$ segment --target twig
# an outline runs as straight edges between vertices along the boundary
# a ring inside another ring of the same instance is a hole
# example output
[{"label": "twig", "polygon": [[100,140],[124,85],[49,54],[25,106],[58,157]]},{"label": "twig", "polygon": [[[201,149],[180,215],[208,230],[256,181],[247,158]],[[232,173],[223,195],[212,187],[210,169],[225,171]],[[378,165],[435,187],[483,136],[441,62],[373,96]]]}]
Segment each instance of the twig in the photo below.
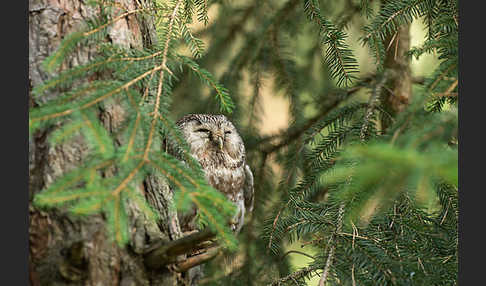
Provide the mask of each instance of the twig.
[{"label": "twig", "polygon": [[154,134],[157,121],[159,117],[159,113],[160,99],[162,94],[164,78],[165,72],[164,72],[167,68],[166,64],[170,41],[172,40],[172,36],[171,38],[174,23],[176,19],[177,12],[182,1],[183,0],[179,0],[176,4],[173,10],[170,18],[168,27],[167,31],[167,38],[164,44],[163,56],[161,65],[163,69],[160,72],[159,82],[158,87],[155,104],[153,112],[153,116],[146,146],[144,153],[144,159],[147,161]]},{"label": "twig", "polygon": [[323,240],[325,239],[323,238],[317,238],[315,239],[314,239],[310,241],[308,241],[302,242],[301,247],[302,248],[308,245],[313,244],[319,243]]},{"label": "twig", "polygon": [[128,88],[150,74],[159,70],[163,69],[165,67],[161,66],[157,66],[133,79],[121,86],[87,103],[86,103],[78,108],[72,108],[62,111],[54,113],[31,119],[31,122],[40,121],[51,119],[59,117],[68,115],[78,110],[82,110],[88,108],[105,99],[123,90]]},{"label": "twig", "polygon": [[269,286],[274,286],[281,285],[281,283],[283,283],[289,280],[299,279],[300,278],[315,270],[319,269],[318,268],[317,266],[308,266],[310,267],[306,267],[287,276],[275,281],[270,284],[266,285]]},{"label": "twig", "polygon": [[[303,125],[300,128],[279,134],[269,136],[264,138],[258,142],[258,146],[262,144],[277,138],[283,138],[278,144],[274,145],[269,145],[265,148],[262,148],[262,152],[269,154],[274,152],[288,145],[294,141],[298,139],[311,127],[320,120],[341,103],[341,99],[336,99],[332,104],[323,110],[317,115],[309,120]],[[346,97],[350,96],[360,90],[364,85],[358,85],[346,91]],[[371,77],[370,79],[365,79],[364,82],[371,81]]]},{"label": "twig", "polygon": [[379,96],[381,92],[381,90],[386,81],[387,76],[385,72],[382,77],[377,83],[369,100],[368,107],[365,115],[363,124],[360,133],[360,137],[361,141],[365,141],[366,137],[366,134],[369,127],[369,122],[376,106],[379,102]]},{"label": "twig", "polygon": [[280,258],[281,260],[286,256],[289,254],[294,253],[303,255],[308,257],[312,259],[315,259],[315,257],[306,253],[300,251],[294,250],[290,250],[283,254]]},{"label": "twig", "polygon": [[447,89],[444,93],[440,93],[435,95],[438,96],[457,96],[457,93],[452,93],[453,89],[457,87],[458,83],[458,79],[456,79]]},{"label": "twig", "polygon": [[442,225],[445,220],[447,216],[449,207],[451,202],[451,198],[450,197],[446,208],[446,209],[442,218],[440,222],[440,225]]},{"label": "twig", "polygon": [[442,72],[438,78],[431,84],[428,90],[429,91],[433,90],[434,87],[449,73],[452,69],[456,67],[455,63],[454,65],[449,66],[446,70]]},{"label": "twig", "polygon": [[388,45],[386,49],[387,52],[390,48],[394,40],[398,33],[399,32],[395,32]]},{"label": "twig", "polygon": [[[334,256],[335,249],[336,243],[333,241],[335,237],[334,233],[331,237],[330,242],[331,244],[325,267],[324,268],[323,272],[319,281],[319,286],[324,286],[327,280],[327,279]],[[342,228],[343,219],[344,211],[344,204],[341,204],[339,210],[338,216],[338,220],[337,233],[340,233]]]},{"label": "twig", "polygon": [[354,274],[355,264],[353,263],[351,271],[352,285],[352,286],[356,286],[356,283]]}]

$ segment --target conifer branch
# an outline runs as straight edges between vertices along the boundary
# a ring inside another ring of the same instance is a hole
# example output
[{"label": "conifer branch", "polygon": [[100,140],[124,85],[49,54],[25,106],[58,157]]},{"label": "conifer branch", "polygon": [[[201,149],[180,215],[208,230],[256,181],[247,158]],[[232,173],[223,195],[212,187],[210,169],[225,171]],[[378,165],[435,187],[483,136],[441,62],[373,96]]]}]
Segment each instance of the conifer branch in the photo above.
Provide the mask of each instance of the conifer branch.
[{"label": "conifer branch", "polygon": [[266,286],[279,286],[283,283],[288,282],[286,281],[292,280],[299,279],[307,275],[313,271],[317,270],[319,268],[316,266],[308,266],[289,275],[271,283]]},{"label": "conifer branch", "polygon": [[[199,200],[195,199],[193,199],[193,202],[204,215],[207,216],[211,223],[212,223],[211,226],[215,228],[218,234],[225,240],[225,244],[229,246],[235,245],[231,242],[229,236],[232,236],[232,233],[229,233],[222,228],[218,221],[215,217],[208,209],[203,206]],[[200,196],[205,196],[204,194],[200,193],[192,193],[189,195],[193,198],[194,198]]]},{"label": "conifer branch", "polygon": [[456,65],[454,64],[452,65],[451,65],[438,76],[432,83],[428,88],[428,91],[432,91],[435,87],[443,78],[447,76],[448,73],[452,70],[456,68]]},{"label": "conifer branch", "polygon": [[229,95],[228,90],[219,84],[214,78],[206,69],[200,68],[198,64],[190,59],[186,57],[180,56],[179,58],[204,82],[213,88],[216,92],[216,96],[219,101],[220,105],[220,110],[231,113],[235,106]]},{"label": "conifer branch", "polygon": [[57,76],[40,85],[36,86],[32,91],[34,95],[39,95],[43,92],[64,82],[68,82],[70,78],[75,77],[79,75],[86,75],[86,72],[96,70],[96,69],[106,65],[112,63],[127,61],[131,62],[142,61],[149,59],[154,58],[162,54],[162,51],[159,51],[146,56],[136,57],[117,57],[114,55],[102,60],[96,61],[70,69],[61,73]]},{"label": "conifer branch", "polygon": [[322,38],[322,43],[328,45],[328,49],[326,51],[325,61],[329,67],[332,78],[337,78],[337,84],[347,86],[347,84],[356,78],[353,74],[357,72],[357,62],[352,53],[352,52],[344,42],[346,35],[344,32],[338,29],[330,22],[322,16],[320,10],[318,1],[313,0],[306,0],[304,4],[304,9],[307,14],[309,19],[315,21],[319,28],[319,33]]},{"label": "conifer branch", "polygon": [[167,56],[169,48],[170,41],[172,40],[172,31],[179,7],[183,0],[178,0],[176,4],[169,19],[168,30],[166,37],[167,37],[165,42],[163,51],[162,56],[162,61],[161,65],[162,69],[160,73],[158,88],[157,92],[155,105],[153,110],[152,121],[150,129],[146,146],[144,152],[144,160],[147,160],[149,152],[152,142],[156,125],[159,118],[159,109],[163,83],[164,81],[165,69],[167,69],[166,62],[167,64]]},{"label": "conifer branch", "polygon": [[124,179],[111,193],[113,197],[116,197],[122,190],[126,188],[128,184],[132,179],[144,165],[145,163],[144,159],[143,161],[142,159],[138,164]]},{"label": "conifer branch", "polygon": [[137,133],[138,126],[140,123],[141,118],[141,114],[138,110],[137,113],[135,120],[134,126],[128,141],[126,150],[122,162],[124,162],[128,160],[128,157],[133,147]]},{"label": "conifer branch", "polygon": [[381,91],[387,79],[387,75],[386,73],[381,76],[381,77],[374,88],[371,95],[369,99],[368,107],[365,115],[363,124],[361,128],[360,134],[360,138],[362,142],[364,142],[367,136],[367,132],[369,127],[369,122],[373,114],[374,110],[376,106],[379,102],[379,98],[381,93]]},{"label": "conifer branch", "polygon": [[328,244],[331,244],[330,248],[326,262],[323,272],[319,281],[319,286],[324,286],[327,280],[327,278],[329,274],[331,265],[334,258],[334,254],[336,246],[336,242],[334,241],[336,234],[336,233],[340,233],[342,229],[344,212],[344,204],[341,204],[339,209],[338,216],[338,225],[335,233],[332,234]]},{"label": "conifer branch", "polygon": [[[415,12],[417,8],[425,0],[415,0],[413,1],[389,1],[383,9],[382,7],[382,13],[376,18],[382,21],[380,22],[375,22],[374,28],[369,30],[371,31],[365,35],[364,38],[365,42],[371,37],[377,34],[381,35],[382,40],[385,34],[384,29],[388,32],[392,30],[391,28],[386,29],[391,24],[396,22],[398,23],[411,22],[410,16],[419,17],[420,15]],[[392,28],[396,30],[396,26]]]},{"label": "conifer branch", "polygon": [[[273,153],[295,141],[301,138],[304,133],[309,130],[318,122],[327,115],[336,107],[343,102],[339,99],[336,99],[328,106],[324,109],[317,115],[311,118],[299,128],[291,129],[288,131],[275,135],[273,135],[263,138],[259,141],[259,145],[272,140],[276,138],[282,138],[278,144],[272,145],[266,145],[269,146],[260,149],[262,153],[268,154]],[[345,98],[355,93],[360,90],[364,86],[357,86],[347,90]]]},{"label": "conifer branch", "polygon": [[38,117],[31,118],[29,125],[34,122],[47,120],[68,115],[78,110],[82,110],[90,107],[128,88],[147,76],[152,73],[160,70],[165,67],[161,65],[156,67],[142,74],[117,88],[112,90],[109,92],[86,103],[79,107],[75,108],[69,108],[63,111],[50,114]]}]

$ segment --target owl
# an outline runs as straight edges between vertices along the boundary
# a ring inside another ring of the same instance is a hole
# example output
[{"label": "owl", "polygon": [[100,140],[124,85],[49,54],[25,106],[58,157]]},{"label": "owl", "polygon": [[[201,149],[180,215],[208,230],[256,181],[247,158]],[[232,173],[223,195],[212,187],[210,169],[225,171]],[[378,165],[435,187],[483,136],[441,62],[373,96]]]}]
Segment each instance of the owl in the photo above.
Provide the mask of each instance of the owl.
[{"label": "owl", "polygon": [[210,185],[222,193],[232,202],[236,205],[237,211],[235,215],[229,223],[231,228],[235,233],[239,233],[244,223],[245,212],[251,212],[253,208],[253,199],[254,191],[252,171],[245,161],[246,157],[244,144],[234,125],[224,115],[202,114],[189,114],[178,120],[176,124],[181,129],[182,133],[190,148],[190,153],[201,165],[205,175],[206,179]]}]

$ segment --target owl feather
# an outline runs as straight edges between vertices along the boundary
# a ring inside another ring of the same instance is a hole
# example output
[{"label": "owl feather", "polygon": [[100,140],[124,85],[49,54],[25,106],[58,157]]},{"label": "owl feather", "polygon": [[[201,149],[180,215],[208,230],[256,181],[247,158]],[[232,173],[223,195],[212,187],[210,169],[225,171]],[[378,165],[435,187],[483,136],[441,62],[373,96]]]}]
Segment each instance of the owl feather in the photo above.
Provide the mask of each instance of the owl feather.
[{"label": "owl feather", "polygon": [[[178,120],[176,124],[181,130],[184,138],[188,144],[191,156],[199,162],[210,185],[225,195],[229,200],[235,204],[237,211],[235,215],[229,222],[232,229],[235,233],[239,233],[244,223],[244,219],[245,213],[250,213],[253,208],[253,198],[254,194],[253,175],[251,169],[246,163],[246,157],[244,144],[242,139],[233,124],[224,115],[202,114],[189,114]],[[183,230],[188,231],[196,229],[193,223],[198,211],[194,208],[191,212],[187,213],[180,219]],[[174,151],[180,159],[180,151]]]}]

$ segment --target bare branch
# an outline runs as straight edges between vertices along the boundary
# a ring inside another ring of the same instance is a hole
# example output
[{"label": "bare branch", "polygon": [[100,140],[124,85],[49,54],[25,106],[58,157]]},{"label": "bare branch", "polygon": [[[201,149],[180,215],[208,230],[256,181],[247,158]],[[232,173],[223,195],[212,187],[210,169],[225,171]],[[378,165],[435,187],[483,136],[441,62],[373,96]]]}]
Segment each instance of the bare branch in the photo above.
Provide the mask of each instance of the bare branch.
[{"label": "bare branch", "polygon": [[190,253],[208,246],[208,240],[209,240],[215,237],[215,233],[207,229],[200,232],[194,233],[185,237],[165,243],[161,242],[157,242],[146,250],[145,251],[145,263],[149,268],[158,269],[166,265],[177,262],[176,260],[178,255]]}]

